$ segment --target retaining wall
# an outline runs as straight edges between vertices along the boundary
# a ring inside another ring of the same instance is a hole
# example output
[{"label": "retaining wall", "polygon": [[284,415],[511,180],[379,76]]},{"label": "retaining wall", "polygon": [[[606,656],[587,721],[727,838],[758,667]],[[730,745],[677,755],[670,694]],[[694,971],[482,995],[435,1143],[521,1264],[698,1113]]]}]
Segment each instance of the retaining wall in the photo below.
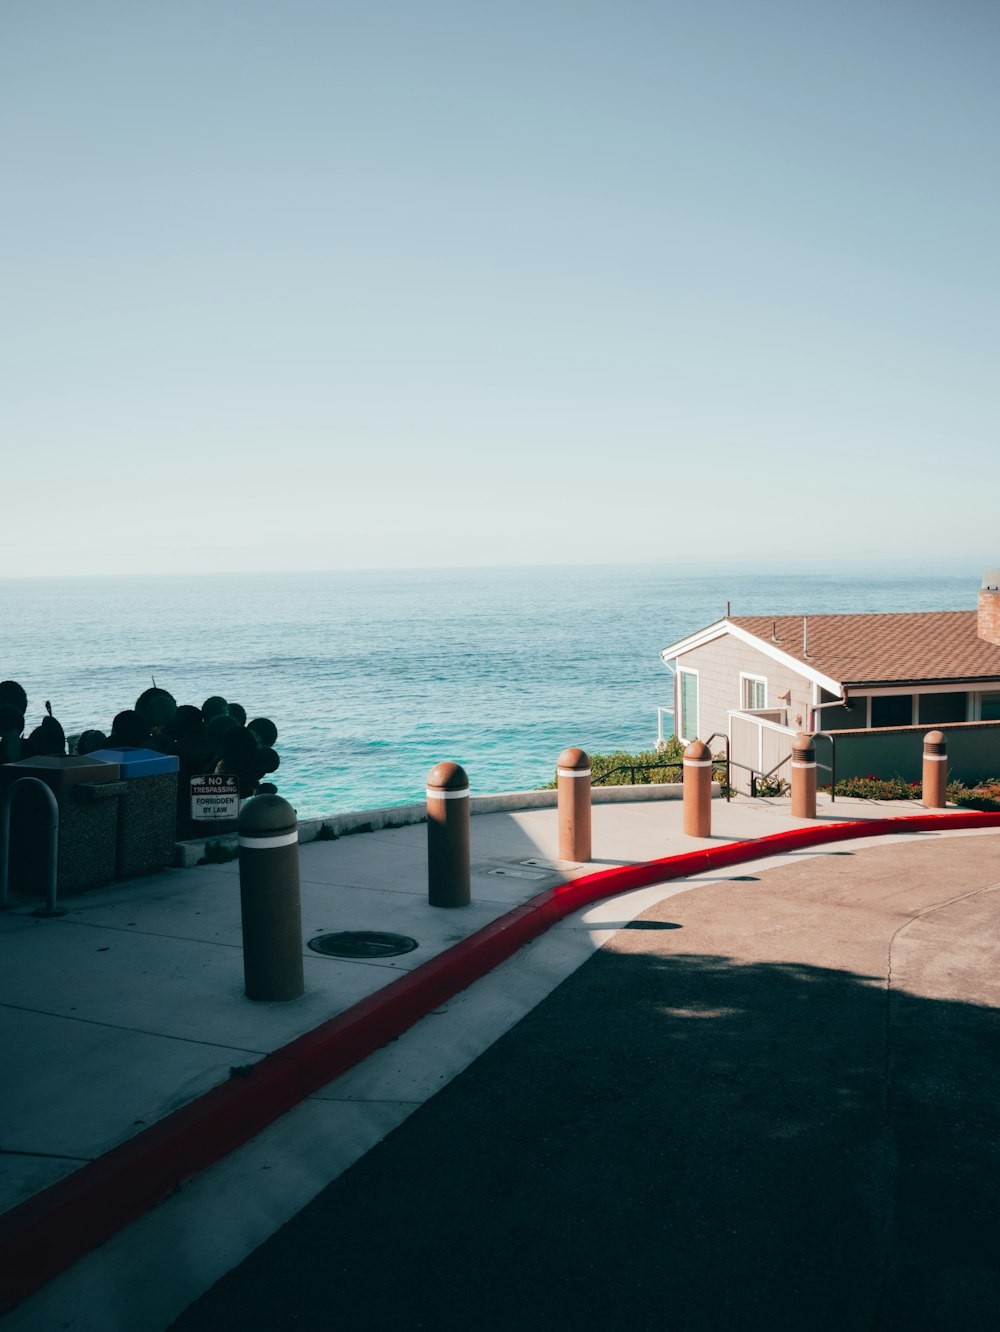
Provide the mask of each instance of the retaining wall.
[{"label": "retaining wall", "polygon": [[[344,836],[426,822],[426,807],[424,803],[411,804],[304,819],[299,822],[299,843],[317,840],[331,840]],[[481,814],[557,807],[557,790],[549,789],[472,796],[470,800],[471,814]],[[682,799],[683,783],[662,783],[592,788],[592,802],[596,805],[603,804]],[[237,848],[237,835],[232,833],[176,842],[174,864],[179,867],[191,867],[201,862],[209,842],[228,849]],[[713,796],[719,796],[721,788],[718,783],[712,783]],[[320,832],[325,826],[329,833]]]}]

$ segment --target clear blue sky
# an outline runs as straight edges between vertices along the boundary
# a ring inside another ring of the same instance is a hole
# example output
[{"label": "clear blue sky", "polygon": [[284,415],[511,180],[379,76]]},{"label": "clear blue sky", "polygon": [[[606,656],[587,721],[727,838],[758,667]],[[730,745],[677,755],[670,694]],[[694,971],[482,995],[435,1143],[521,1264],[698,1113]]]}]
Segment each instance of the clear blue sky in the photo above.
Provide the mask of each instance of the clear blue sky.
[{"label": "clear blue sky", "polygon": [[952,558],[999,566],[997,421],[1000,200],[1000,6],[993,0],[506,0],[504,4],[459,0],[121,0],[5,0],[0,11],[3,518],[0,522],[0,574],[639,561],[709,550],[717,559],[775,552],[787,516],[820,558],[901,560],[934,542]]}]

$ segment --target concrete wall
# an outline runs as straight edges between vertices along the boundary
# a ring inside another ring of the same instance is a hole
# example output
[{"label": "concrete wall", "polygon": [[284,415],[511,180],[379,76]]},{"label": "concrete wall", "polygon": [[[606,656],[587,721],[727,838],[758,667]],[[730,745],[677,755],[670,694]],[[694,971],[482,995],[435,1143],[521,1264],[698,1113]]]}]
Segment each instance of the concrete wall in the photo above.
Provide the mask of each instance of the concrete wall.
[{"label": "concrete wall", "polygon": [[[836,738],[836,765],[838,781],[853,776],[900,777],[909,782],[921,780],[923,740],[929,729],[926,725],[902,728],[838,731]],[[1000,722],[975,722],[945,725],[937,728],[945,734],[948,757],[948,779],[973,784],[987,778],[1000,776]],[[822,763],[829,763],[830,745],[820,737],[816,742],[817,760]],[[821,770],[820,784],[828,782],[828,773]]]},{"label": "concrete wall", "polygon": [[[299,824],[299,843],[319,840],[321,829],[325,826],[337,837],[421,823],[426,820],[426,805],[420,803],[365,811],[359,811],[302,820]],[[558,792],[554,789],[470,796],[471,814],[476,814],[556,807]],[[668,783],[592,788],[592,805],[682,799],[683,783]],[[226,834],[176,842],[174,865],[180,867],[190,867],[200,863],[208,843],[216,843],[225,848],[237,848],[236,834]],[[720,795],[720,784],[712,783],[713,798]]]},{"label": "concrete wall", "polygon": [[[677,671],[693,668],[699,671],[699,739],[705,739],[714,732],[728,733],[728,711],[742,707],[740,672],[767,678],[767,707],[784,706],[777,703],[777,696],[791,689],[791,699],[787,709],[787,725],[794,729],[803,729],[808,726],[812,686],[803,676],[783,667],[767,655],[728,634],[679,657],[676,663]],[[675,725],[680,726],[680,715],[675,713]]]}]

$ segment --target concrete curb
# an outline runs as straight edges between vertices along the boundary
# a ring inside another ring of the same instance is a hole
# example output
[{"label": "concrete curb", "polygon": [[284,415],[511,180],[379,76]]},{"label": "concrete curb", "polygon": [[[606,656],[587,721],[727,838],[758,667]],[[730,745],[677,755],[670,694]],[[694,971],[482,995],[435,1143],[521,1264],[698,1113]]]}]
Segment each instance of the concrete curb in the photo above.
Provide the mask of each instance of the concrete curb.
[{"label": "concrete curb", "polygon": [[6,1312],[86,1253],[143,1213],[188,1178],[236,1149],[316,1090],[404,1032],[434,1008],[474,982],[566,916],[605,897],[802,848],[851,839],[950,828],[1000,827],[1000,813],[948,812],[807,827],[594,873],[545,891],[333,1019],[264,1058],[245,1076],[234,1077],[0,1217],[0,1246],[5,1256],[6,1275],[0,1293],[0,1312]]}]

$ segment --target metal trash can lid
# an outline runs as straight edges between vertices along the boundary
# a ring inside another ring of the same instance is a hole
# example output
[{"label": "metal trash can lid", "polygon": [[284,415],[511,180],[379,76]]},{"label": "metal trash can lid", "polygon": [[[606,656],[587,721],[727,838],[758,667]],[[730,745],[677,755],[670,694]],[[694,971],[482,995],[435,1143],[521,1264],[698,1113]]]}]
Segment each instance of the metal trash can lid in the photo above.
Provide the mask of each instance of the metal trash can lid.
[{"label": "metal trash can lid", "polygon": [[120,773],[117,761],[105,762],[94,760],[93,756],[35,756],[4,765],[0,769],[4,786],[22,777],[34,776],[44,781],[55,791],[65,786],[83,783],[98,783],[119,781]]}]

